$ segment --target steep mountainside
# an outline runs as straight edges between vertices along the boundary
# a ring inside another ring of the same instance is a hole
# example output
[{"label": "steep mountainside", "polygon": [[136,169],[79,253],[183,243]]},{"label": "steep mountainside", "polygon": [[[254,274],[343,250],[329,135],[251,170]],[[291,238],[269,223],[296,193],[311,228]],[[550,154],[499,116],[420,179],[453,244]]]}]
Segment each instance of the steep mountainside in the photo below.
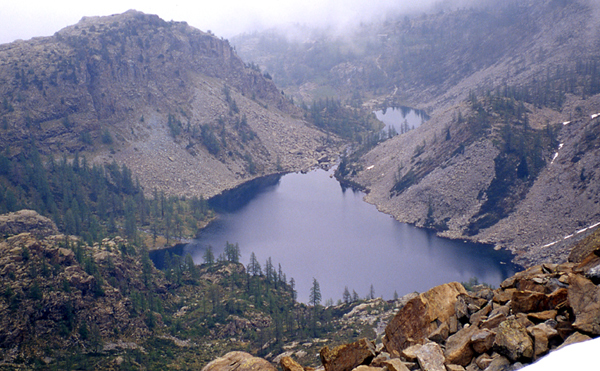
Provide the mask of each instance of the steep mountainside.
[{"label": "steep mountainside", "polygon": [[290,32],[271,30],[267,32],[242,35],[231,40],[243,59],[257,63],[271,74],[276,82],[288,92],[306,100],[326,94],[335,95],[350,99],[376,98],[376,102],[390,104],[402,104],[436,111],[466,98],[471,89],[494,88],[503,84],[518,84],[525,80],[545,80],[547,74],[557,72],[556,68],[570,66],[576,61],[585,62],[598,54],[598,26],[593,20],[600,12],[596,2],[587,0],[556,0],[536,1],[530,0],[516,2],[466,1],[448,1],[438,5],[435,11],[431,9],[417,14],[390,14],[384,21],[360,24],[352,32],[341,34],[331,30],[308,30],[300,28]]},{"label": "steep mountainside", "polygon": [[77,151],[85,155],[89,162],[113,162],[126,164],[147,190],[156,188],[169,194],[210,196],[261,174],[306,168],[326,159],[330,153],[324,146],[331,138],[294,116],[299,112],[261,72],[244,65],[226,41],[188,26],[184,23],[166,22],[155,16],[132,11],[119,15],[85,18],[76,25],[65,28],[51,37],[14,42],[0,46],[0,122],[2,126],[0,141],[7,156],[17,156],[23,147],[35,144],[43,155],[72,157]]}]

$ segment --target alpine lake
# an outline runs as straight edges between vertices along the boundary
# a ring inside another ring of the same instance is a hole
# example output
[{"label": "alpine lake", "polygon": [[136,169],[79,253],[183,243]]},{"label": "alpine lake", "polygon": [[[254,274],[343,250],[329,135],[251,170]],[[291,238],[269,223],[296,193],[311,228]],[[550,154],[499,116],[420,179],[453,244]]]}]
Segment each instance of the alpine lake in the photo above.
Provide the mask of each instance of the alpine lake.
[{"label": "alpine lake", "polygon": [[[341,299],[345,286],[363,298],[369,294],[372,285],[376,295],[388,300],[396,293],[400,296],[414,291],[423,292],[434,286],[453,281],[465,282],[476,278],[478,282],[497,286],[506,278],[513,275],[519,269],[511,262],[512,256],[508,251],[494,250],[491,246],[437,237],[434,232],[399,222],[362,200],[365,193],[343,188],[333,176],[333,170],[319,170],[302,173],[294,173],[270,176],[254,180],[211,199],[210,203],[218,213],[217,219],[201,231],[197,239],[187,244],[175,247],[169,250],[179,255],[190,254],[196,264],[201,264],[207,247],[212,246],[215,257],[222,253],[227,242],[239,244],[241,255],[240,261],[247,265],[253,251],[264,269],[266,260],[270,257],[276,270],[280,265],[288,281],[294,277],[299,301],[307,302],[314,277],[319,283],[323,301]],[[427,118],[424,113],[406,108],[390,109],[373,113],[387,126],[382,132],[389,132],[391,126],[398,133],[407,128],[419,127]],[[165,250],[150,254],[158,266]]]}]

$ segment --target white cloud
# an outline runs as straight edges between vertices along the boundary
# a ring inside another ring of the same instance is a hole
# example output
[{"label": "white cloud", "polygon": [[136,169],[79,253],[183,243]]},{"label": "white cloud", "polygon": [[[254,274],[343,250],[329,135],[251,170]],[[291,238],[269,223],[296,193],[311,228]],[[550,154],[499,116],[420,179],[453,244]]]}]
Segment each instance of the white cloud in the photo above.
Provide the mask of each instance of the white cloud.
[{"label": "white cloud", "polygon": [[[27,39],[37,36],[48,36],[65,27],[79,21],[83,16],[110,15],[134,9],[151,14],[157,14],[165,20],[185,21],[191,25],[204,31],[210,30],[219,36],[230,37],[240,33],[293,23],[322,26],[327,25],[339,27],[357,20],[363,20],[395,10],[404,10],[413,8],[415,2],[406,0],[259,0],[252,1],[242,0],[198,0],[194,1],[136,0],[103,0],[89,2],[85,1],[59,0],[52,1],[42,0],[0,0],[0,23],[3,27],[0,31],[0,43],[12,42],[16,39]],[[422,0],[418,6],[424,6]]]}]

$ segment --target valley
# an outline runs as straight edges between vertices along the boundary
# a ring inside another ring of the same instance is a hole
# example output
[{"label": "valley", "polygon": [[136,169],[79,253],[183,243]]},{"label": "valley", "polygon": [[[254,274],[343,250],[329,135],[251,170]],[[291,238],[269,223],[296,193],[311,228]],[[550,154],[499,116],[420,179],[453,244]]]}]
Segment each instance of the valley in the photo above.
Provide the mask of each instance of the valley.
[{"label": "valley", "polygon": [[[0,369],[192,369],[219,370],[280,367],[284,370],[406,370],[487,371],[517,369],[567,345],[599,336],[598,293],[600,198],[600,31],[595,22],[600,8],[590,0],[529,0],[518,2],[445,2],[426,10],[387,14],[342,30],[298,25],[243,34],[227,40],[187,24],[134,10],[112,15],[86,17],[51,36],[0,44]],[[385,127],[384,113],[406,113],[418,112],[418,122]],[[237,215],[222,210],[242,202]],[[505,262],[510,253],[522,272]],[[180,242],[193,242],[188,246],[160,250]],[[435,367],[429,365],[429,354],[436,353]],[[235,196],[240,189],[257,197]],[[370,210],[356,216],[350,209]],[[160,264],[149,259],[162,253]]]}]

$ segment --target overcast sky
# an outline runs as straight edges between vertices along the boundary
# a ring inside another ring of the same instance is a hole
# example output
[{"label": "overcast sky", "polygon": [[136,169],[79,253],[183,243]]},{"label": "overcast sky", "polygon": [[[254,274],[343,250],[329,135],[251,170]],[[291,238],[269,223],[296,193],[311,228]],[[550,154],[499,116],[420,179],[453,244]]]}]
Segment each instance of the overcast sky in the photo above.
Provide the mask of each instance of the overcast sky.
[{"label": "overcast sky", "polygon": [[344,25],[356,20],[366,20],[375,15],[381,15],[391,11],[400,9],[405,10],[414,8],[415,4],[431,3],[436,0],[253,0],[199,0],[191,1],[169,0],[95,0],[91,1],[79,0],[0,0],[0,43],[5,43],[20,39],[27,39],[37,36],[49,36],[69,25],[77,23],[83,16],[110,15],[134,9],[151,14],[157,14],[165,20],[185,21],[189,24],[203,31],[210,30],[218,36],[228,38],[240,33],[272,27],[276,25],[295,23],[311,25]]}]

